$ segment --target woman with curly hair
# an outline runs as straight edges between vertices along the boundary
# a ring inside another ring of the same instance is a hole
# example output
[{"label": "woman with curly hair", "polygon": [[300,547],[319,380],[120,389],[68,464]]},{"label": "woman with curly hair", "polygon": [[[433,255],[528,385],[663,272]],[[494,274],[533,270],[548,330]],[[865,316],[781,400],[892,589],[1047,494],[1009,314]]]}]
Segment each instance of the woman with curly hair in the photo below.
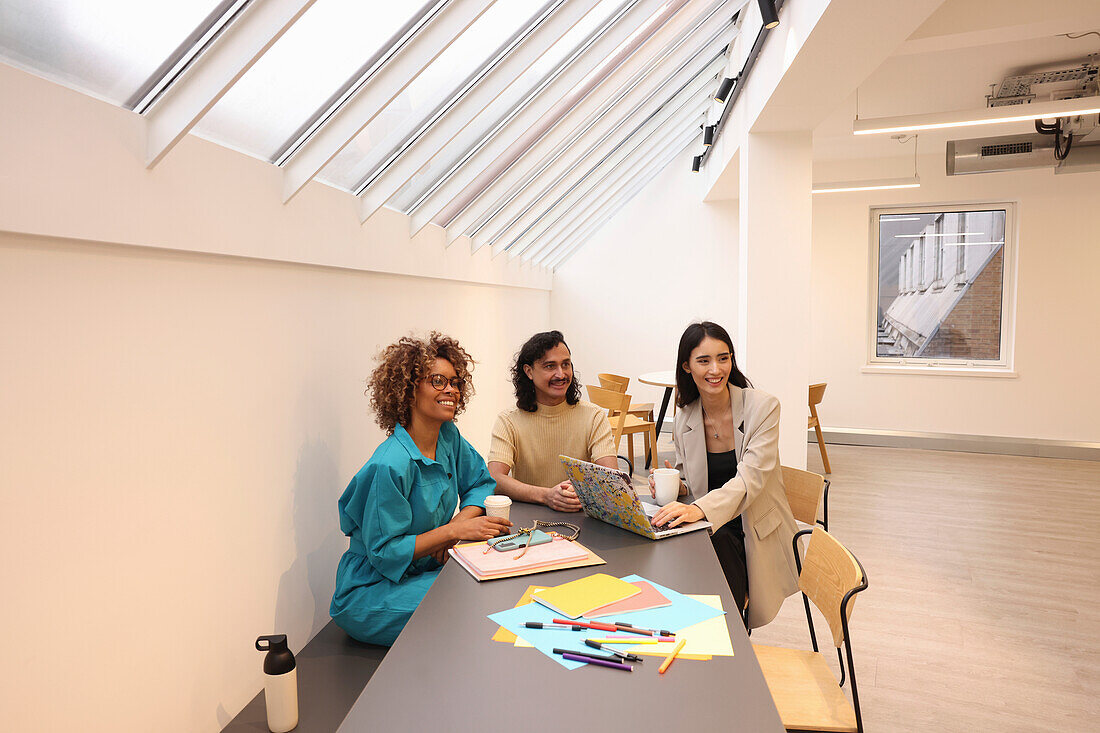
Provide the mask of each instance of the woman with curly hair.
[{"label": "woman with curly hair", "polygon": [[349,548],[340,561],[329,615],[352,637],[368,643],[391,646],[441,570],[448,549],[460,540],[480,541],[494,537],[512,525],[507,519],[484,516],[484,501],[496,488],[483,459],[459,433],[453,422],[474,392],[469,371],[473,361],[455,339],[432,331],[426,339],[406,337],[383,349],[369,383],[370,400],[378,423],[389,435],[349,484],[338,503],[341,530],[350,538]]}]

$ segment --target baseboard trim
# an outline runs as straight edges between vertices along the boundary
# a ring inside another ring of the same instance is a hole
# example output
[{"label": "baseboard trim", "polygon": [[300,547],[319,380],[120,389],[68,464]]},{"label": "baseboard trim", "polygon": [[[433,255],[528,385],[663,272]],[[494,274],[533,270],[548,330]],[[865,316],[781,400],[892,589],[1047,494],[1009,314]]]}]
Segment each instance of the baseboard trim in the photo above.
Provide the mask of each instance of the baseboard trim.
[{"label": "baseboard trim", "polygon": [[[908,448],[1039,457],[1100,461],[1100,443],[960,434],[822,427],[826,444]],[[817,442],[814,432],[811,428],[808,432],[808,443]]]}]

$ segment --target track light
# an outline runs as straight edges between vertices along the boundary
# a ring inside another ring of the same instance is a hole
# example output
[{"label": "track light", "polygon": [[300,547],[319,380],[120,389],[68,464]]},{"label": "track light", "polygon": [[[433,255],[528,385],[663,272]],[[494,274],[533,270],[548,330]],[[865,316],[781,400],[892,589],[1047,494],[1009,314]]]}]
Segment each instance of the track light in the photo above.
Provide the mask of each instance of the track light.
[{"label": "track light", "polygon": [[713,144],[716,129],[715,125],[705,126],[703,130],[703,144],[708,147]]},{"label": "track light", "polygon": [[774,0],[758,0],[758,3],[764,27],[770,30],[778,26],[779,21]]},{"label": "track light", "polygon": [[714,97],[715,101],[721,103],[725,103],[736,81],[734,77],[726,77],[721,82],[717,92]]},{"label": "track light", "polygon": [[703,155],[693,157],[692,168],[692,172],[699,172],[701,166]]}]

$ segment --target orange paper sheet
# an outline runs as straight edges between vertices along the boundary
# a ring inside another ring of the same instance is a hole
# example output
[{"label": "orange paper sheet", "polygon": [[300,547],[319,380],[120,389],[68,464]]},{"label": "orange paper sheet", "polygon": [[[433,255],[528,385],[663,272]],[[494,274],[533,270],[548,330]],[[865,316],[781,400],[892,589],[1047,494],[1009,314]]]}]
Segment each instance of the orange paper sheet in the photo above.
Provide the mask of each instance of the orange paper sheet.
[{"label": "orange paper sheet", "polygon": [[[512,644],[517,640],[517,636],[503,627],[499,627],[492,637],[492,641]],[[525,591],[514,607],[518,607],[532,602],[531,594],[536,590],[541,590],[545,588],[544,586],[530,585]]]}]

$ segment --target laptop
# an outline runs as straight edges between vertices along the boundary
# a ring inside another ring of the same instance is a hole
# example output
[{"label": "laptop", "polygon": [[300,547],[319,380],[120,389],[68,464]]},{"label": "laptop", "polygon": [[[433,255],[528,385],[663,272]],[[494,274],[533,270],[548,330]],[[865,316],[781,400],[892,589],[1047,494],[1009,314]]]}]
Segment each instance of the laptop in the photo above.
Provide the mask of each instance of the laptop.
[{"label": "laptop", "polygon": [[659,510],[658,506],[642,502],[634,490],[630,475],[623,471],[565,456],[559,456],[567,475],[583,505],[586,515],[654,540],[660,539],[711,527],[711,523],[704,520],[685,524],[672,528],[664,528],[653,525],[651,519]]}]

